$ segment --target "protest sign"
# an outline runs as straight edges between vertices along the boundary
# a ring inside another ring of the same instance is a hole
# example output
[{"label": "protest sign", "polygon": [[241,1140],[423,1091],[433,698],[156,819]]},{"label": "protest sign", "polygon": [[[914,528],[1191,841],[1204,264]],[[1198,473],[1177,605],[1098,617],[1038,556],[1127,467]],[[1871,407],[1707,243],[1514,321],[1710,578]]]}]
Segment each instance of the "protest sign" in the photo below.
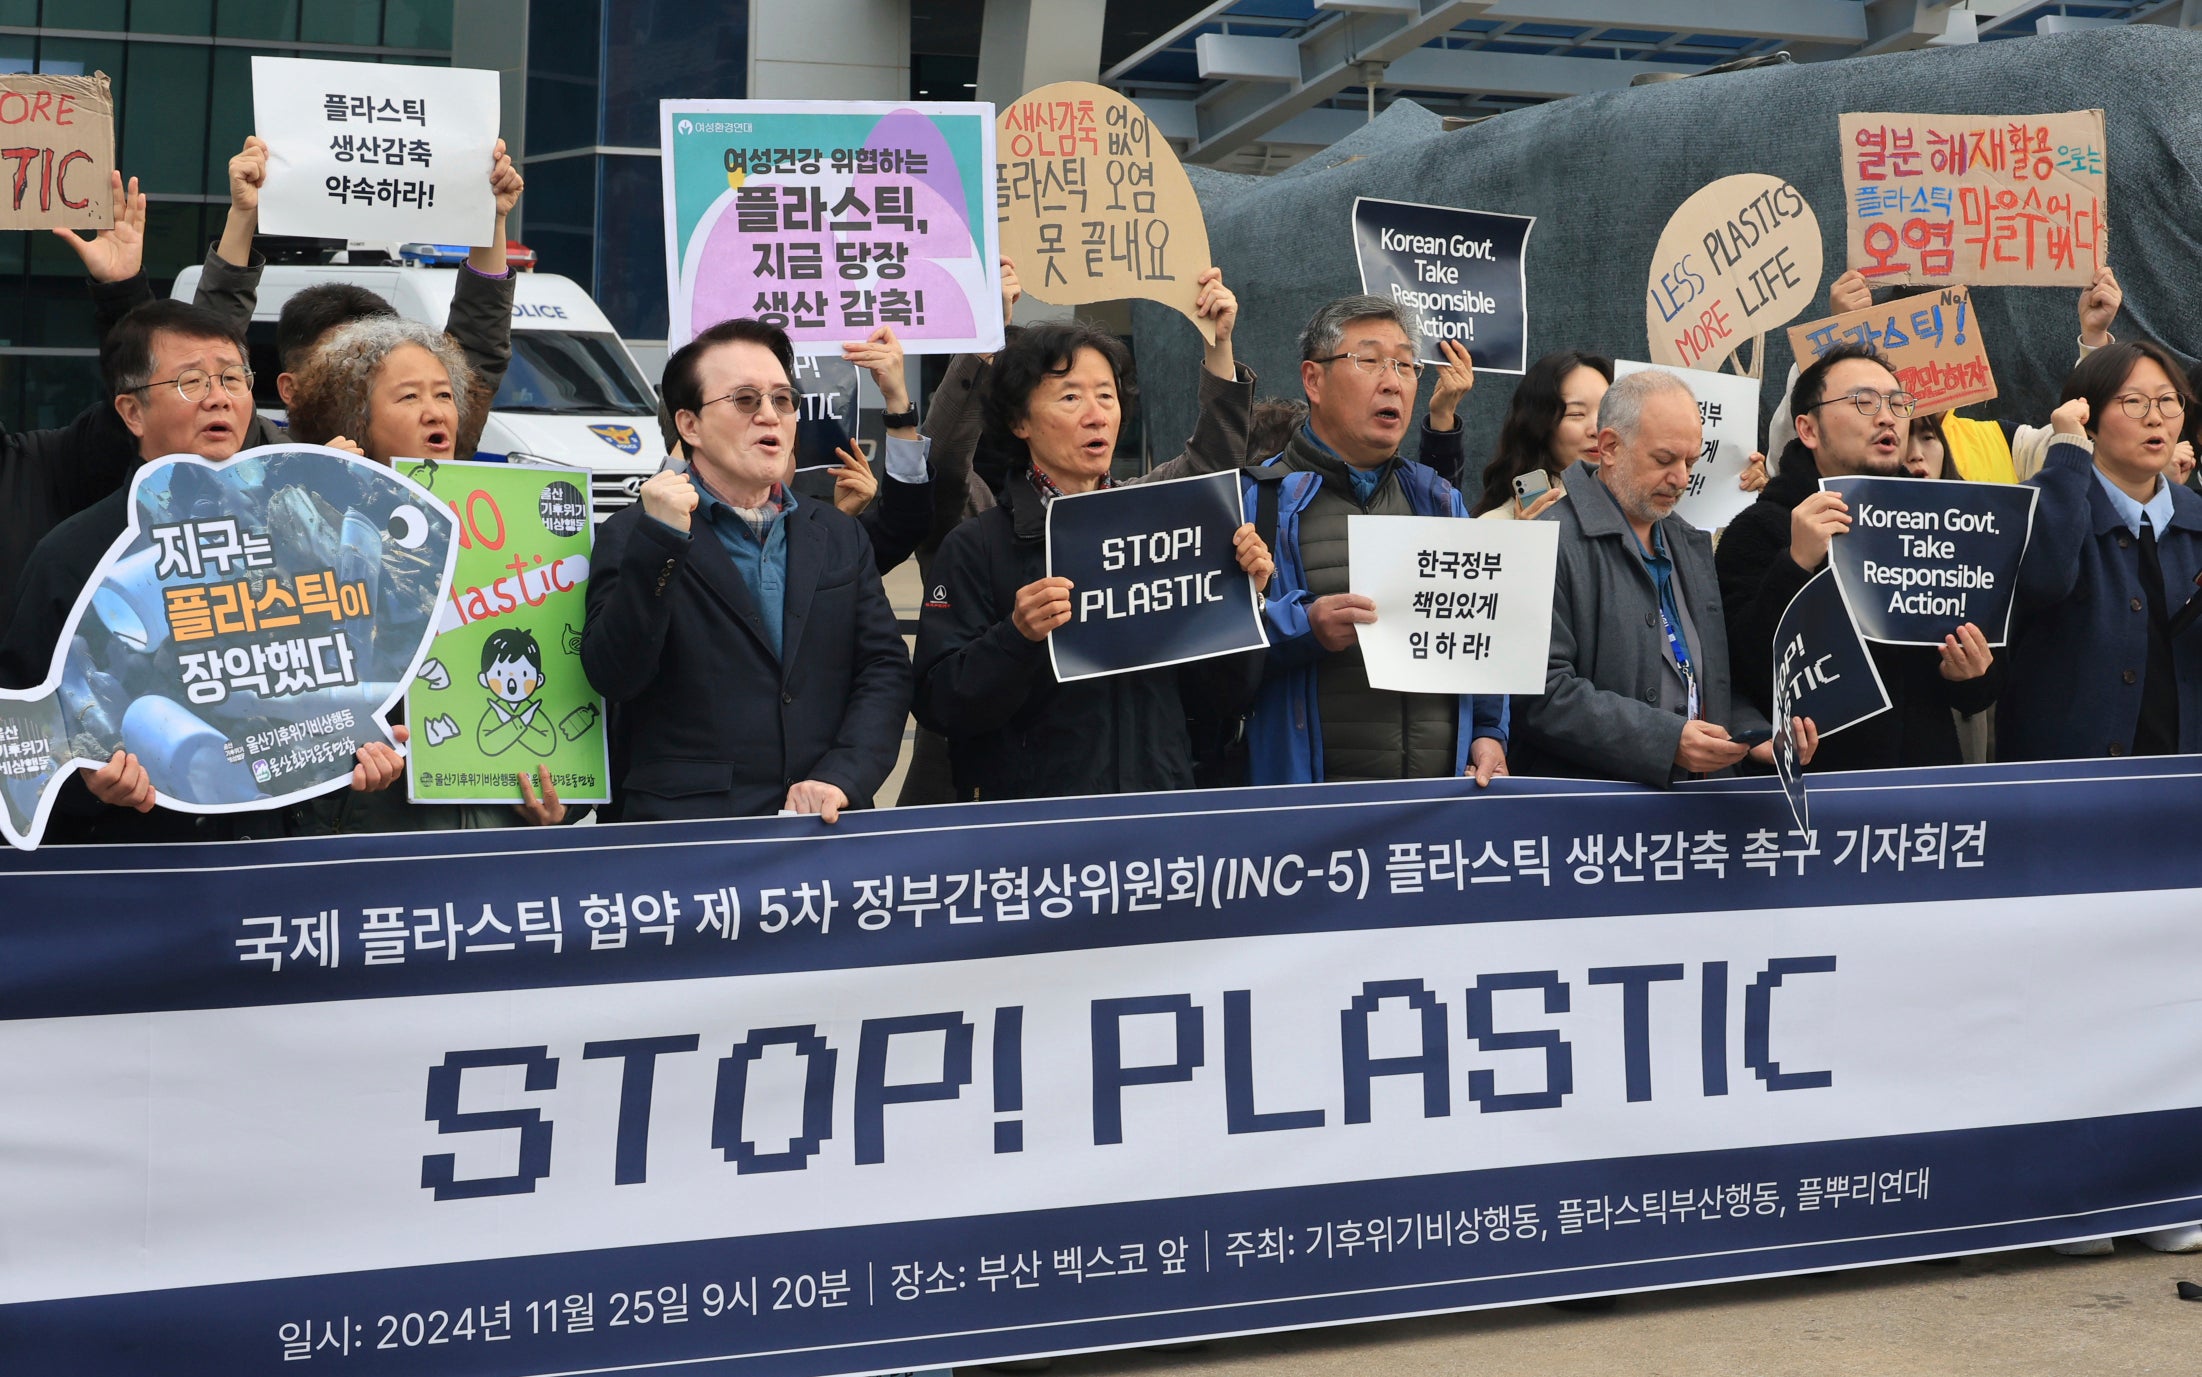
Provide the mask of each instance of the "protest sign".
[{"label": "protest sign", "polygon": [[1198,275],[1212,265],[1200,203],[1174,151],[1136,103],[1120,93],[1089,82],[1053,83],[1027,93],[1001,112],[997,133],[1001,252],[1017,264],[1023,289],[1038,300],[1064,306],[1131,298],[1152,299],[1183,314],[1212,342],[1213,325],[1195,314]]},{"label": "protest sign", "polygon": [[1879,350],[1903,389],[1916,397],[1920,413],[1937,413],[1995,398],[1997,389],[1977,319],[1971,312],[1968,288],[1956,285],[1789,328],[1792,353],[1801,369],[1839,345],[1856,345]]},{"label": "protest sign", "polygon": [[[1716,369],[1746,342],[1761,339],[1808,307],[1819,286],[1823,253],[1817,218],[1799,190],[1776,176],[1752,173],[1719,178],[1690,196],[1671,215],[1654,250],[1647,293],[1647,329],[1650,360],[1666,366]],[[1763,343],[1759,344],[1747,370],[1755,376],[1763,371]]]},{"label": "protest sign", "polygon": [[1962,623],[1974,623],[1992,646],[2002,646],[2007,638],[2016,577],[2028,541],[2038,491],[2030,486],[1905,478],[1841,477],[1821,479],[1820,488],[1840,494],[1848,506],[1853,525],[1831,542],[1829,560],[1859,633],[1868,640],[1897,644],[1938,645]]},{"label": "protest sign", "polygon": [[1268,644],[1251,579],[1238,566],[1233,537],[1244,521],[1236,471],[1060,496],[1047,504],[1047,573],[1071,580],[1072,618],[1047,636],[1051,665],[1058,683],[1158,667],[1260,648]]},{"label": "protest sign", "polygon": [[825,470],[842,464],[837,451],[844,444],[860,440],[862,373],[854,365],[835,356],[797,356],[792,382],[802,396],[802,407],[798,415],[797,448],[797,471]]},{"label": "protest sign", "polygon": [[1848,265],[1876,283],[2087,286],[2107,259],[2106,136],[2101,109],[2054,114],[2005,116],[1896,113],[1843,113],[1839,118]]},{"label": "protest sign", "polygon": [[994,107],[983,103],[667,100],[659,105],[672,347],[726,318],[753,317],[787,330],[799,355],[838,355],[839,346],[891,325],[909,353],[992,352],[1003,344],[994,195]]},{"label": "protest sign", "polygon": [[[1674,509],[1695,527],[1709,531],[1720,530],[1756,499],[1758,493],[1741,488],[1740,481],[1751,455],[1757,452],[1760,381],[1757,377],[1687,368],[1663,368],[1687,384],[1697,402],[1703,428],[1703,441],[1699,459],[1692,466],[1689,485]],[[1651,369],[1656,365],[1616,360],[1614,366],[1615,378]]]},{"label": "protest sign", "polygon": [[1548,663],[1558,529],[1556,523],[1476,521],[1447,517],[1348,516],[1349,589],[1375,602],[1378,621],[1356,628],[1369,683],[1378,689],[1428,693],[1543,693]]},{"label": "protest sign", "polygon": [[146,463],[133,476],[127,525],[87,582],[62,628],[47,677],[37,689],[0,691],[0,830],[17,848],[35,847],[62,786],[78,765],[103,766],[118,748],[138,756],[163,806],[194,813],[252,812],[347,787],[360,746],[393,739],[382,715],[400,700],[426,652],[456,554],[456,523],[432,494],[381,466],[319,446],[257,447],[219,465],[185,454]]},{"label": "protest sign", "polygon": [[1775,639],[1773,699],[1777,721],[1793,716],[1810,718],[1823,739],[1887,710],[1891,704],[1877,665],[1858,632],[1832,572],[1823,568],[1794,596],[1780,618]]},{"label": "protest sign", "polygon": [[10,193],[0,204],[0,230],[113,228],[114,220],[110,177],[115,168],[114,117],[109,82],[104,72],[85,76],[23,73],[0,76],[0,172]]},{"label": "protest sign", "polygon": [[488,245],[496,229],[495,200],[489,181],[500,120],[499,75],[496,71],[254,56],[252,60],[255,131],[268,145],[268,179],[260,194],[259,225],[261,233],[324,238],[431,242],[475,246]]},{"label": "protest sign", "polygon": [[[2164,845],[2163,820],[2192,807],[2192,759],[1949,768],[1816,779],[1814,833],[1787,830],[1759,780],[1685,782],[1670,792],[1582,780],[1413,781],[849,812],[831,829],[804,818],[370,836],[0,858],[0,1349],[70,1377],[139,1377],[149,1369],[262,1377],[310,1360],[402,1373],[872,1373],[1997,1251],[2172,1226],[2202,1213],[2202,948],[2191,939],[2202,849]],[[2040,1037],[2043,1008],[2116,1009]]]},{"label": "protest sign", "polygon": [[1468,349],[1477,371],[1519,375],[1527,368],[1525,249],[1535,218],[1359,197],[1353,205],[1353,234],[1363,291],[1402,306],[1419,318],[1421,338],[1415,342],[1419,359],[1443,365],[1446,361],[1438,344],[1452,339]]},{"label": "protest sign", "polygon": [[548,766],[559,798],[568,804],[609,802],[609,777],[603,701],[586,680],[579,654],[593,535],[586,471],[502,463],[401,461],[397,470],[437,495],[459,524],[459,549],[452,586],[441,605],[430,656],[407,690],[407,719],[412,731],[406,776],[411,799],[420,802],[517,804],[519,774],[540,794],[539,768]]}]

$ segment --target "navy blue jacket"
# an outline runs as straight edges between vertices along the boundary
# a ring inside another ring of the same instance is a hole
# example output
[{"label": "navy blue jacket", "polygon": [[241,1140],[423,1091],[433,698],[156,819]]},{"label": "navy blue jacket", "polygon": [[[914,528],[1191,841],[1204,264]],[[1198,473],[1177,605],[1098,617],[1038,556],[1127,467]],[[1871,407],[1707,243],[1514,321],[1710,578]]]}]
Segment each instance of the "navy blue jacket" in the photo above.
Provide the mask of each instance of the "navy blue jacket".
[{"label": "navy blue jacket", "polygon": [[[1998,711],[1997,757],[2009,761],[2119,756],[2130,752],[2139,718],[2147,653],[2147,604],[2140,581],[2135,540],[2096,478],[2092,457],[2084,445],[2053,443],[2041,472],[2029,482],[2041,492],[2018,583],[2016,615],[2008,654],[2010,665]],[[2158,546],[2167,613],[2175,614],[2197,590],[2196,577],[2202,570],[2202,496],[2174,485],[2173,516]],[[2202,751],[2202,624],[2174,638],[2172,648],[2179,704],[2180,752]]]},{"label": "navy blue jacket", "polygon": [[759,605],[724,548],[705,531],[696,539],[648,518],[640,501],[607,518],[596,534],[581,655],[591,685],[618,706],[615,750],[622,821],[772,815],[796,780],[813,779],[837,785],[856,807],[866,807],[897,761],[912,690],[911,665],[864,532],[855,520],[820,502],[802,502],[787,514],[787,582],[782,655],[775,656],[765,636]]}]

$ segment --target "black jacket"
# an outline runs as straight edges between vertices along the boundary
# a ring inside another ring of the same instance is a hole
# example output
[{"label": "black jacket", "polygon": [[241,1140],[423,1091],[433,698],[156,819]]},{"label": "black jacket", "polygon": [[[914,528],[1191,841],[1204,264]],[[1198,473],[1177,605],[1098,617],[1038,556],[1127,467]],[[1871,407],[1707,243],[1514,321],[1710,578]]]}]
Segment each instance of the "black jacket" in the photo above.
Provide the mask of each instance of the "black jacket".
[{"label": "black jacket", "polygon": [[1017,590],[1045,576],[1045,506],[1027,477],[1019,475],[1005,485],[1003,503],[957,525],[936,553],[918,634],[916,715],[921,724],[948,737],[958,799],[1036,798],[1194,788],[1187,711],[1224,719],[1246,710],[1259,684],[1264,652],[1257,651],[1061,684],[1053,676],[1047,644],[1028,640],[1010,621]]},{"label": "black jacket", "polygon": [[685,534],[647,517],[639,501],[608,518],[596,533],[582,646],[583,667],[594,687],[618,706],[614,754],[623,821],[770,815],[779,809],[791,784],[808,778],[835,784],[857,808],[868,806],[899,755],[911,690],[910,662],[866,538],[857,522],[820,501],[801,501],[787,516],[787,569],[782,654],[776,657],[767,642],[756,597],[710,530]]},{"label": "black jacket", "polygon": [[[1791,514],[1796,505],[1818,489],[1819,475],[1811,450],[1794,440],[1780,458],[1779,471],[1754,503],[1734,518],[1719,541],[1715,563],[1726,613],[1732,670],[1737,689],[1764,712],[1772,711],[1773,647],[1781,615],[1816,570],[1803,570],[1790,558]],[[1955,684],[1941,677],[1937,648],[1867,643],[1890,700],[1890,709],[1822,740],[1811,769],[1828,771],[1928,766],[1963,762],[1952,711],[1971,716],[1994,703],[2002,676],[2001,655],[1982,678]]]}]

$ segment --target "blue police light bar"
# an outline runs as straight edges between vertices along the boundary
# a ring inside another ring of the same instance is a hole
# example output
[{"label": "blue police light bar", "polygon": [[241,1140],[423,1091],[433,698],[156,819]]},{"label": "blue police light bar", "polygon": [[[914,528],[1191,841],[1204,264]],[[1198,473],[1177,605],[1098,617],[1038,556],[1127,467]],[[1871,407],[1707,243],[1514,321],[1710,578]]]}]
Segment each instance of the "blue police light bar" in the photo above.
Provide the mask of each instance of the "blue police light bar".
[{"label": "blue police light bar", "polygon": [[423,243],[407,243],[400,246],[399,255],[407,262],[425,266],[455,266],[466,261],[470,251],[467,246]]}]

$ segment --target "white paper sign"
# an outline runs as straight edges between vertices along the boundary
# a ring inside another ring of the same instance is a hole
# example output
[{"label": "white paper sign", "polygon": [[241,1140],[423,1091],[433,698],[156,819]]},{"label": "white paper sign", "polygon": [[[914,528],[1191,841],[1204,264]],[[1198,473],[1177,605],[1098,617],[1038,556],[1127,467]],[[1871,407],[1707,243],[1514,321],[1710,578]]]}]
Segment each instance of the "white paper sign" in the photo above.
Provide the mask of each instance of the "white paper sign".
[{"label": "white paper sign", "polygon": [[260,230],[269,234],[352,240],[419,241],[477,247],[491,242],[496,214],[489,179],[500,116],[499,74],[495,71],[279,58],[252,58],[255,129],[269,147],[269,172],[260,199]]},{"label": "white paper sign", "polygon": [[1674,509],[1692,525],[1707,532],[1721,529],[1757,498],[1757,493],[1738,486],[1750,455],[1756,450],[1760,380],[1731,373],[1669,367],[1640,362],[1616,360],[1615,377],[1656,369],[1674,374],[1688,385],[1698,402],[1703,423],[1704,448],[1692,469],[1690,487]]},{"label": "white paper sign", "polygon": [[1349,588],[1375,602],[1378,620],[1357,630],[1370,684],[1375,688],[1405,692],[1541,694],[1546,686],[1558,533],[1557,523],[1479,521],[1445,517],[1348,516]]}]

